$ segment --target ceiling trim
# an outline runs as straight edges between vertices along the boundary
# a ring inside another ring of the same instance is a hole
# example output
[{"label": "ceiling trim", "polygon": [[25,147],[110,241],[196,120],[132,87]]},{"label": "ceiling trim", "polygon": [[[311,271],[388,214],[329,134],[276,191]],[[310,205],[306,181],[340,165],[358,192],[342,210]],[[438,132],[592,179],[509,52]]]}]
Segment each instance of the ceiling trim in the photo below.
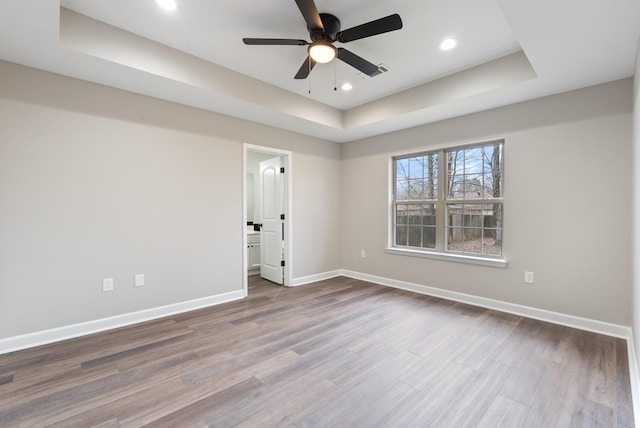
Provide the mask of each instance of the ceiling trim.
[{"label": "ceiling trim", "polygon": [[60,43],[66,48],[178,83],[206,95],[210,99],[218,98],[223,102],[225,110],[219,112],[228,114],[230,102],[264,109],[338,131],[360,128],[432,107],[446,104],[537,77],[525,54],[520,51],[386,97],[343,111],[328,106],[238,73],[229,69],[64,8],[60,8]]}]

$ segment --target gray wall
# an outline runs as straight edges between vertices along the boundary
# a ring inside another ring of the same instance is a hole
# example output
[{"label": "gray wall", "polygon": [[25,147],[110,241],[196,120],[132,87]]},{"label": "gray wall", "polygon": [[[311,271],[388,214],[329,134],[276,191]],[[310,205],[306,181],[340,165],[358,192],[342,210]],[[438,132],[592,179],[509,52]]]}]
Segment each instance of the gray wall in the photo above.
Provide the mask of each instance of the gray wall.
[{"label": "gray wall", "polygon": [[[347,144],[342,146],[342,228],[342,267],[356,272],[499,300],[622,325],[631,324],[630,288],[632,272],[631,204],[632,152],[632,80],[628,79],[608,84],[540,99]],[[388,232],[390,159],[392,155],[436,146],[478,142],[495,138],[505,138],[505,193],[504,254],[509,263],[505,269],[386,254]],[[535,285],[524,285],[523,279],[525,269],[535,273]],[[367,258],[360,258],[360,249],[366,249]]]},{"label": "gray wall", "polygon": [[634,272],[633,281],[633,319],[632,328],[634,336],[635,353],[636,357],[640,354],[640,41],[639,41],[635,68],[633,93],[634,99],[633,122],[634,135],[633,142],[633,198],[634,202],[633,217],[634,244],[633,263]]},{"label": "gray wall", "polygon": [[[632,241],[632,121],[638,130],[638,111],[632,112],[632,80],[620,81],[342,145],[10,64],[0,63],[0,339],[242,289],[242,142],[293,151],[293,279],[341,268],[624,325],[631,325]],[[421,259],[387,254],[389,159],[393,154],[440,145],[475,142],[498,137],[506,139],[505,237],[503,246],[510,265],[503,269]],[[115,277],[115,293],[101,293],[101,278]],[[133,274],[145,272],[147,283],[142,289],[133,288]],[[535,285],[523,285],[523,270],[535,271]],[[367,250],[367,259],[360,258],[360,249]]]},{"label": "gray wall", "polygon": [[[293,279],[339,269],[340,149],[337,144],[85,82],[0,62],[0,339],[243,289],[242,257],[242,142],[293,151]],[[115,292],[101,293],[101,278],[114,277]],[[146,283],[143,288],[133,288],[133,275],[144,272]]]}]

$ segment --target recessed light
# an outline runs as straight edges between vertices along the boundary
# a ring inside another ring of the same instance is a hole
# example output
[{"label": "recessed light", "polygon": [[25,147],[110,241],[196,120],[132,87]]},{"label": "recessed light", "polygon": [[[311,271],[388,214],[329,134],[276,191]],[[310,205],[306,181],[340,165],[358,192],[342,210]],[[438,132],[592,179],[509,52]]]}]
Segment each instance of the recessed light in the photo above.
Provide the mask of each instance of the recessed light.
[{"label": "recessed light", "polygon": [[341,89],[345,91],[349,91],[352,90],[353,87],[351,83],[345,82],[347,83],[342,84]]},{"label": "recessed light", "polygon": [[455,39],[449,38],[442,41],[439,46],[441,50],[448,50],[452,49],[456,46],[457,42]]},{"label": "recessed light", "polygon": [[170,11],[174,11],[177,7],[177,5],[175,0],[156,0],[156,2],[159,6],[165,10]]}]

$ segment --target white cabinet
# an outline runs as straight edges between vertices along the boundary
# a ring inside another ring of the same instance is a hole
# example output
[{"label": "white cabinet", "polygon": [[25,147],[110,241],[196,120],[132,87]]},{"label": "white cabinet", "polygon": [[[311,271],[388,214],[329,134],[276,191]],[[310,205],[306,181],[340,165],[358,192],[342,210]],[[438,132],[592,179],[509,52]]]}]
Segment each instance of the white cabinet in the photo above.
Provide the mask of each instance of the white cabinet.
[{"label": "white cabinet", "polygon": [[251,273],[258,273],[260,269],[260,237],[259,233],[250,233],[247,237],[247,248],[248,270]]}]

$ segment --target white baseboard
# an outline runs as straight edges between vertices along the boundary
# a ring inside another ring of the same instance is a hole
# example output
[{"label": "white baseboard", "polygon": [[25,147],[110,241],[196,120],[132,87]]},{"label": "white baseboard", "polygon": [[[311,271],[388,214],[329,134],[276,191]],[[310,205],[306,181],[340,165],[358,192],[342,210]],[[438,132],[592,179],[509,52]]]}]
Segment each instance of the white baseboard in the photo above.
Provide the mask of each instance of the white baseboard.
[{"label": "white baseboard", "polygon": [[244,298],[246,294],[244,290],[240,290],[207,297],[149,309],[76,324],[3,339],[0,339],[0,355],[7,353],[69,339],[103,331],[126,326],[163,317],[220,304]]},{"label": "white baseboard", "polygon": [[343,275],[343,270],[333,270],[335,271],[330,271],[312,275],[292,279],[292,284],[289,286],[293,287],[307,284],[337,277]]},{"label": "white baseboard", "polygon": [[631,332],[630,327],[560,313],[497,300],[427,286],[347,270],[343,270],[342,274],[348,277],[374,283],[441,298],[522,316],[539,320],[624,339],[629,339]]},{"label": "white baseboard", "polygon": [[629,337],[627,339],[627,344],[629,368],[629,373],[633,406],[634,418],[635,426],[640,428],[640,385],[639,383],[640,375],[637,355],[632,332],[630,331]]}]

